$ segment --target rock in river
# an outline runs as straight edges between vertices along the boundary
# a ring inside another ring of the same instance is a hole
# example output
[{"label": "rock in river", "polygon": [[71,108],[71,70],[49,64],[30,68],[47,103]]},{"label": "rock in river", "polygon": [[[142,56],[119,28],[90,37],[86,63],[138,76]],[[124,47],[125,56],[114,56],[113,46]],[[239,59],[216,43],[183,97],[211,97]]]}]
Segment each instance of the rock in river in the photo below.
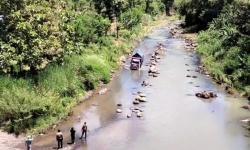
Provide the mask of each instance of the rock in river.
[{"label": "rock in river", "polygon": [[192,78],[197,78],[197,76],[193,75]]},{"label": "rock in river", "polygon": [[140,112],[137,112],[137,114],[136,114],[138,118],[144,117],[142,116],[144,115]]},{"label": "rock in river", "polygon": [[241,108],[249,110],[250,108],[250,106],[249,105],[245,105],[241,107]]},{"label": "rock in river", "polygon": [[142,86],[148,86],[149,84],[149,82],[144,80],[141,85]]},{"label": "rock in river", "polygon": [[213,98],[217,97],[217,94],[213,92],[209,91],[211,92],[204,91],[203,92],[199,92],[195,94],[197,97],[206,99]]},{"label": "rock in river", "polygon": [[153,76],[154,77],[158,77],[158,74],[154,73]]},{"label": "rock in river", "polygon": [[118,103],[117,106],[121,107],[123,105],[120,103]]},{"label": "rock in river", "polygon": [[145,97],[147,96],[143,93],[140,93],[139,96],[141,97]]},{"label": "rock in river", "polygon": [[138,100],[134,100],[133,103],[133,104],[138,105],[140,102]]},{"label": "rock in river", "polygon": [[145,97],[141,97],[139,100],[139,102],[147,102]]},{"label": "rock in river", "polygon": [[122,110],[121,109],[117,109],[116,112],[118,113],[122,113]]},{"label": "rock in river", "polygon": [[131,114],[127,114],[127,118],[131,118],[133,116]]}]

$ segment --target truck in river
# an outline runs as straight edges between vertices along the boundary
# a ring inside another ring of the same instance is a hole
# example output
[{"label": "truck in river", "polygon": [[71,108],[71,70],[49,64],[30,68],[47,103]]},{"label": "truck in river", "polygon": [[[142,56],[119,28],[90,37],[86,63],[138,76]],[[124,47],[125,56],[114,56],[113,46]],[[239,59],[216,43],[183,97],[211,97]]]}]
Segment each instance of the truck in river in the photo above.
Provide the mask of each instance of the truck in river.
[{"label": "truck in river", "polygon": [[137,50],[133,53],[130,64],[130,69],[133,70],[139,70],[141,67],[143,63],[144,59],[144,55],[141,50]]}]

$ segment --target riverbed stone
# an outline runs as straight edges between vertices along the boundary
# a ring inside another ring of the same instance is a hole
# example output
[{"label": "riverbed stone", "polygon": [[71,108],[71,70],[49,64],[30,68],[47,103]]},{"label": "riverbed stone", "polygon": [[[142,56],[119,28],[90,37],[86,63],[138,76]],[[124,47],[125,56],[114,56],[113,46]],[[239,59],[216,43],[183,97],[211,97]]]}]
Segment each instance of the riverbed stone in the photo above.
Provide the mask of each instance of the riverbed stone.
[{"label": "riverbed stone", "polygon": [[205,99],[216,98],[217,96],[217,94],[213,92],[209,91],[211,92],[204,91],[203,92],[199,92],[195,94],[196,96],[197,97]]},{"label": "riverbed stone", "polygon": [[134,100],[133,103],[135,105],[137,105],[141,103],[137,100]]},{"label": "riverbed stone", "polygon": [[192,78],[197,78],[197,76],[195,75],[193,75]]},{"label": "riverbed stone", "polygon": [[149,84],[149,82],[144,80],[141,85],[142,86],[148,86]]},{"label": "riverbed stone", "polygon": [[117,109],[116,112],[118,113],[122,113],[122,110],[121,109]]},{"label": "riverbed stone", "polygon": [[127,118],[131,118],[132,116],[132,114],[127,114]]},{"label": "riverbed stone", "polygon": [[141,112],[137,112],[136,114],[138,118],[144,117],[143,116],[143,114]]},{"label": "riverbed stone", "polygon": [[108,90],[109,89],[106,88],[102,89],[99,91],[99,95],[101,95],[105,94]]},{"label": "riverbed stone", "polygon": [[139,100],[139,102],[147,102],[145,97],[141,97]]},{"label": "riverbed stone", "polygon": [[117,106],[120,107],[123,105],[120,103],[118,103]]},{"label": "riverbed stone", "polygon": [[250,108],[250,106],[249,105],[245,105],[241,107],[241,108],[249,110]]},{"label": "riverbed stone", "polygon": [[154,77],[158,77],[158,74],[154,73],[153,76]]},{"label": "riverbed stone", "polygon": [[141,97],[145,97],[147,96],[143,93],[140,93],[139,96]]}]

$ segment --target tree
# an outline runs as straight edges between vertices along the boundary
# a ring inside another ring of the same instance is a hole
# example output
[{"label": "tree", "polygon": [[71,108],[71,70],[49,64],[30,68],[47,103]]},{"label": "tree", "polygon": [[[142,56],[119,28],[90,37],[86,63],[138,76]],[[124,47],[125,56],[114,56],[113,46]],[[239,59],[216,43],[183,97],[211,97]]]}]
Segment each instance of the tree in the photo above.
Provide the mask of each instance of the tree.
[{"label": "tree", "polygon": [[168,17],[170,14],[170,8],[173,6],[174,0],[162,0],[163,5],[164,3],[165,8],[165,12]]},{"label": "tree", "polygon": [[185,20],[186,26],[194,26],[194,25],[198,26],[198,29],[203,29],[208,27],[208,23],[212,21],[214,18],[218,17],[218,16],[225,5],[232,2],[232,0],[212,0],[214,1],[208,0],[182,0],[182,1],[178,3],[177,8],[180,14],[184,16],[185,16]]},{"label": "tree", "polygon": [[114,0],[93,0],[94,4],[94,5],[96,9],[99,14],[104,14],[102,15],[106,16],[111,20],[115,19],[114,18]]}]

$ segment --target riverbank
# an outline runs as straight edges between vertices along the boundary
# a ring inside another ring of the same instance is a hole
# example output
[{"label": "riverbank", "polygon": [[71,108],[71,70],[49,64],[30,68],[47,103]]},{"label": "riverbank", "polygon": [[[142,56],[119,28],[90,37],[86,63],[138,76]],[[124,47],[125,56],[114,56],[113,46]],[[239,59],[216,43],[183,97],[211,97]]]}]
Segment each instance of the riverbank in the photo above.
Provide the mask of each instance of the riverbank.
[{"label": "riverbank", "polygon": [[[185,31],[185,29],[182,29],[178,28],[178,31],[174,31],[178,34],[175,36],[185,39],[186,45],[186,50],[190,52],[195,52],[199,54],[201,63],[201,66],[199,67],[205,75],[210,76],[214,81],[216,83],[222,88],[229,94],[236,97],[243,97],[247,98],[250,96],[246,93],[248,92],[241,89],[238,89],[234,87],[226,82],[221,81],[222,75],[219,79],[211,70],[211,63],[209,67],[208,65],[206,62],[208,58],[207,58],[199,52],[198,48],[203,46],[200,45],[203,43],[198,44],[199,38],[200,38],[199,33],[190,33]],[[208,68],[210,67],[210,69]]]}]

